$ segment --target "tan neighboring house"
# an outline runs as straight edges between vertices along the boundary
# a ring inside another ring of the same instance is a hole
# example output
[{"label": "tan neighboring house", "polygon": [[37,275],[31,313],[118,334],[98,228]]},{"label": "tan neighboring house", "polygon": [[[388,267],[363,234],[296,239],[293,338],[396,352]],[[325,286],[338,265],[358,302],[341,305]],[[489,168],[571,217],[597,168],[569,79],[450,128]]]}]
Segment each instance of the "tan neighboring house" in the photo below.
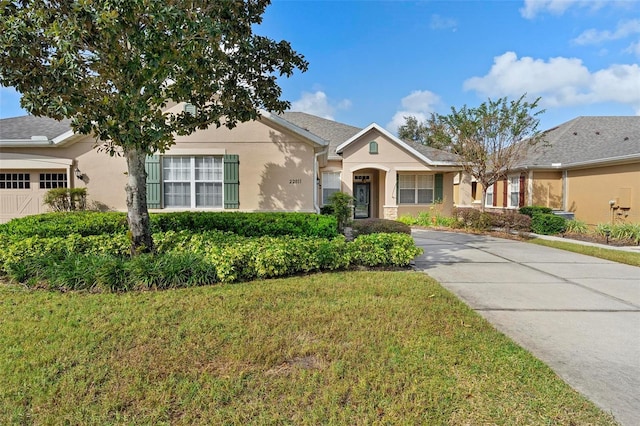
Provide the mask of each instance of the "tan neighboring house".
[{"label": "tan neighboring house", "polygon": [[[436,208],[449,215],[453,205],[453,179],[460,169],[455,155],[400,140],[375,123],[363,129],[303,113],[289,112],[279,115],[264,112],[259,120],[240,124],[232,130],[212,127],[186,136],[177,136],[175,145],[164,153],[147,158],[148,204],[152,212],[192,210],[267,211],[317,212],[333,192],[343,191],[356,196],[355,218],[396,218],[401,215]],[[112,157],[96,149],[96,140],[91,136],[74,134],[68,122],[28,116],[0,120],[0,222],[46,211],[42,201],[47,190],[60,187],[86,187],[90,203],[105,209],[125,211],[126,162],[122,157]],[[177,112],[186,106],[181,104],[173,107]]]},{"label": "tan neighboring house", "polygon": [[[547,144],[539,146],[529,154],[521,166],[503,180],[498,182],[487,191],[486,207],[497,209],[515,209],[522,206],[536,205],[549,207],[558,212],[565,212],[590,225],[615,222],[640,223],[640,116],[582,116],[546,131],[544,137]],[[461,174],[455,177],[455,201],[457,205],[480,205],[481,187]]]}]

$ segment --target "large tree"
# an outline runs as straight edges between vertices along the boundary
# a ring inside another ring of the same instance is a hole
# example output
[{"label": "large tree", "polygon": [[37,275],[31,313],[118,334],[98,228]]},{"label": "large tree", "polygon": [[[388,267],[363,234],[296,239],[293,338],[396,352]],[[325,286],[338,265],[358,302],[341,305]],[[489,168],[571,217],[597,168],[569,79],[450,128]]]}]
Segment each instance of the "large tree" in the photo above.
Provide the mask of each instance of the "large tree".
[{"label": "large tree", "polygon": [[430,118],[423,123],[412,122],[406,119],[408,127],[420,130],[418,141],[430,146],[446,149],[458,155],[464,171],[476,179],[482,185],[482,198],[481,209],[484,210],[487,189],[497,181],[504,178],[523,161],[530,149],[543,141],[543,134],[538,130],[539,122],[538,116],[545,111],[537,108],[540,98],[528,103],[524,95],[516,100],[510,100],[506,97],[495,100],[489,99],[476,108],[468,108],[466,105],[459,109],[452,107],[449,115],[432,114]]},{"label": "large tree", "polygon": [[[238,123],[258,118],[260,108],[280,112],[288,108],[289,103],[280,99],[281,90],[276,81],[278,76],[289,76],[297,69],[305,71],[308,64],[285,40],[279,42],[254,34],[254,26],[260,23],[269,0],[166,1],[148,0],[97,1],[93,0],[23,0],[2,2],[0,14],[0,85],[15,87],[22,95],[21,106],[34,115],[58,119],[71,118],[74,132],[95,135],[101,148],[110,154],[125,156],[128,169],[128,182],[125,187],[133,254],[153,249],[146,198],[146,175],[144,165],[146,156],[169,148],[174,142],[174,134],[184,135],[211,125],[233,127]],[[187,102],[195,106],[195,112],[167,113],[170,102]]]}]

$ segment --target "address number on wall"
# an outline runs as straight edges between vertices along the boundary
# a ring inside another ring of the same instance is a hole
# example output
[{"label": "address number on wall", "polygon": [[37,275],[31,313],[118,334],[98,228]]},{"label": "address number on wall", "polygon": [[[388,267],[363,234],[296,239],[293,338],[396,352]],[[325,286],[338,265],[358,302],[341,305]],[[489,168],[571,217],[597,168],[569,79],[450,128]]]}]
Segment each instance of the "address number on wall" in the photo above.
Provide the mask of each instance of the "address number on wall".
[{"label": "address number on wall", "polygon": [[302,179],[290,179],[289,182],[290,185],[300,184],[302,183]]}]

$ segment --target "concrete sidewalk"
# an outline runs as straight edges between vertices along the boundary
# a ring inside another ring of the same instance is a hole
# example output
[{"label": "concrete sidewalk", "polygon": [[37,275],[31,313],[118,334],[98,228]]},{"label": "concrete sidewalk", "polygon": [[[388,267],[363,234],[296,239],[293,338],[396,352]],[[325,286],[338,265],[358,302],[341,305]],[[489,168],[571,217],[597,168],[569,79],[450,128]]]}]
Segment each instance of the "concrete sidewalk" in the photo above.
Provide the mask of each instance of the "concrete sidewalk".
[{"label": "concrete sidewalk", "polygon": [[425,254],[415,260],[416,267],[436,279],[499,329],[548,365],[569,384],[606,411],[611,412],[622,425],[640,425],[640,268],[555,249],[517,241],[469,234],[415,229],[413,235],[417,245],[424,249]]}]

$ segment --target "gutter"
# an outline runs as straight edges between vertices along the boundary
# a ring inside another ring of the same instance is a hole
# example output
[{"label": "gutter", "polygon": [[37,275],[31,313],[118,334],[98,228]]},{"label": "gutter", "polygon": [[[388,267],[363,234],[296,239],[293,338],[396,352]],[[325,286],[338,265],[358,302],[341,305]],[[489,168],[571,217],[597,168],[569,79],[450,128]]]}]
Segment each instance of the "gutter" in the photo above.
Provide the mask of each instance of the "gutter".
[{"label": "gutter", "polygon": [[49,139],[45,136],[33,136],[29,139],[0,139],[0,147],[34,147],[50,146],[54,144],[54,141]]},{"label": "gutter", "polygon": [[313,183],[313,203],[315,212],[318,214],[320,213],[320,208],[318,204],[318,179],[320,179],[319,173],[318,158],[322,155],[324,155],[328,153],[329,148],[326,148],[322,151],[318,152],[314,154],[314,164],[313,177],[315,180]]}]

